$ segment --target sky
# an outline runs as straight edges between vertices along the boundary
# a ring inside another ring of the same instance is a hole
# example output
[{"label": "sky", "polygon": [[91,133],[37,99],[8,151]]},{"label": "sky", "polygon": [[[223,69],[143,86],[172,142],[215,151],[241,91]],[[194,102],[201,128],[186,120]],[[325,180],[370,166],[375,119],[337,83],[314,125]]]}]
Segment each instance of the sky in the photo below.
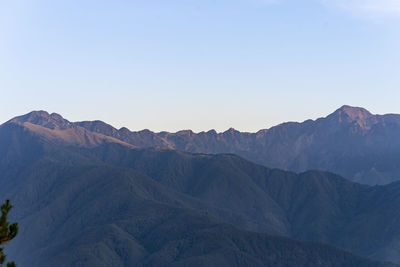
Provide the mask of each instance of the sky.
[{"label": "sky", "polygon": [[400,0],[155,0],[0,0],[0,123],[33,110],[44,110],[58,113],[71,121],[102,120],[118,128],[124,126],[132,130],[175,131],[185,129],[200,131],[212,129],[223,131],[231,127],[239,130],[252,132],[288,121],[301,121],[326,116],[344,104],[365,107],[373,113],[400,113]]}]

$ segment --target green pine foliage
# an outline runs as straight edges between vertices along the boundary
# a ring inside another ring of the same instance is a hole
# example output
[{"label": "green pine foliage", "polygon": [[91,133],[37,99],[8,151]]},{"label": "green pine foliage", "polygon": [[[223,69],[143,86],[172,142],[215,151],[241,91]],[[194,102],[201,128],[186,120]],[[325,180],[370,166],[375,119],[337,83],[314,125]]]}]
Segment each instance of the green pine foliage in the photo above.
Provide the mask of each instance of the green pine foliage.
[{"label": "green pine foliage", "polygon": [[[3,266],[4,263],[6,259],[6,256],[4,252],[4,248],[3,246],[5,245],[10,241],[15,238],[18,232],[18,223],[16,222],[12,223],[8,222],[7,217],[8,214],[13,207],[11,204],[9,199],[7,199],[3,205],[1,207],[0,228],[0,267]],[[13,262],[8,262],[6,267],[14,267],[17,265]]]}]

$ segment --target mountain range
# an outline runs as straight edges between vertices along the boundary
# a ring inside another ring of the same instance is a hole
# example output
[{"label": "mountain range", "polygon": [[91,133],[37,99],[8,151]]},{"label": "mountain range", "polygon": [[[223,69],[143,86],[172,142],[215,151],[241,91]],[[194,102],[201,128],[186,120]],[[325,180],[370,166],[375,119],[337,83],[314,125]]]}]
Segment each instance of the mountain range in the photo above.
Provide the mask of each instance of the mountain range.
[{"label": "mountain range", "polygon": [[[398,130],[397,115],[375,116],[364,110],[345,106],[326,118],[302,123],[288,123],[254,134],[242,133],[232,130],[219,134],[214,131],[196,134],[189,131],[174,133],[131,132],[125,128],[118,130],[100,121],[72,123],[58,115],[40,111],[15,118],[0,126],[0,196],[11,198],[15,206],[12,218],[20,222],[20,233],[7,249],[8,254],[22,266],[304,266],[398,266],[384,261],[400,262],[400,182],[377,186],[363,185],[351,181],[331,172],[317,171],[294,172],[264,167],[267,163],[249,159],[259,153],[269,159],[275,150],[284,149],[275,156],[280,158],[295,150],[290,142],[299,142],[309,136],[311,141],[297,149],[304,149],[311,163],[313,149],[322,155],[330,155],[324,160],[335,159],[341,149],[343,159],[354,159],[355,171],[376,169],[387,174],[396,171],[395,159],[381,170],[363,159],[378,155],[389,157],[389,145],[392,141],[391,151],[397,149],[396,140],[390,140]],[[340,141],[335,147],[318,152],[317,148],[329,143],[334,147],[333,137]],[[276,149],[263,152],[254,144],[257,140],[266,147]],[[339,168],[344,163],[340,160],[329,164]],[[380,144],[388,144],[378,151],[371,151]],[[300,160],[293,155],[286,163]],[[362,141],[350,143],[360,137]],[[276,145],[272,140],[282,140]],[[349,147],[360,147],[353,151]],[[357,176],[346,176],[351,179]]]},{"label": "mountain range", "polygon": [[[254,162],[270,168],[277,168],[297,172],[301,172],[313,169],[333,172],[341,175],[355,182],[372,185],[378,184],[383,185],[400,179],[400,138],[400,115],[393,114],[381,115],[374,115],[363,108],[344,106],[326,117],[299,123],[294,122],[284,123],[274,127],[253,133],[239,132],[232,128],[222,133],[218,133],[214,130],[197,133],[187,130],[174,133],[165,132],[155,133],[148,130],[133,132],[124,127],[119,130],[101,121],[88,121],[71,123],[57,114],[49,114],[43,111],[35,112],[13,119],[14,122],[21,122],[44,126],[54,131],[63,130],[65,136],[59,137],[65,139],[70,138],[72,142],[89,145],[95,145],[100,140],[107,138],[120,141],[131,145],[137,148],[144,148],[157,147],[178,150],[193,153],[206,153],[210,154],[227,153],[233,153]],[[71,135],[73,131],[80,132],[73,141]],[[84,134],[88,135],[87,140],[82,140]],[[55,130],[53,125],[59,125]]]}]

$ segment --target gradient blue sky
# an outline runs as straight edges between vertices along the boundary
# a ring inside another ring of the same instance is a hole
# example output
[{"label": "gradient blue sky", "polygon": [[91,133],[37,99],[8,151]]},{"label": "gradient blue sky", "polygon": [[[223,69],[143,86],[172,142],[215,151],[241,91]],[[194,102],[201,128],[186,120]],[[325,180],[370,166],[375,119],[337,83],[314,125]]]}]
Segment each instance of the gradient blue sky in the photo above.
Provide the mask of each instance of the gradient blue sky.
[{"label": "gradient blue sky", "polygon": [[400,113],[400,0],[158,0],[112,0],[0,0],[0,123],[14,116],[40,109],[59,113],[72,121],[100,119],[119,127],[126,126],[132,130],[147,128],[156,131],[166,130],[173,131],[190,128],[196,131],[214,129],[222,131],[230,127],[245,131],[254,131],[286,121],[301,121],[326,115],[344,104],[362,106],[375,113]]}]

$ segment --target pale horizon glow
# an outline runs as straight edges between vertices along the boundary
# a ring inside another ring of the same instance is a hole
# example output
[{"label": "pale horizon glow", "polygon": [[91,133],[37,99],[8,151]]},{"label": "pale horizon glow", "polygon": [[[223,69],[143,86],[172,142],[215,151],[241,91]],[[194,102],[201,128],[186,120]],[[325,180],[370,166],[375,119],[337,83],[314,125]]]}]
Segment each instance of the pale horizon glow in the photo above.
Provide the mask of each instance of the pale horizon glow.
[{"label": "pale horizon glow", "polygon": [[268,0],[170,0],[98,1],[0,0],[0,123],[34,110],[44,110],[58,113],[70,121],[101,120],[117,128],[126,127],[133,131],[148,129],[156,132],[189,129],[198,132],[213,129],[220,133],[232,127],[241,131],[254,132],[288,121],[302,121],[326,116],[345,104],[363,107],[375,114],[400,113],[400,50],[400,0],[307,0],[303,1],[283,0],[272,1]]}]

